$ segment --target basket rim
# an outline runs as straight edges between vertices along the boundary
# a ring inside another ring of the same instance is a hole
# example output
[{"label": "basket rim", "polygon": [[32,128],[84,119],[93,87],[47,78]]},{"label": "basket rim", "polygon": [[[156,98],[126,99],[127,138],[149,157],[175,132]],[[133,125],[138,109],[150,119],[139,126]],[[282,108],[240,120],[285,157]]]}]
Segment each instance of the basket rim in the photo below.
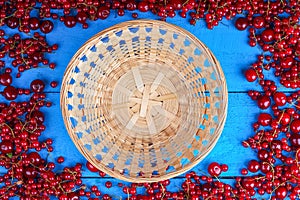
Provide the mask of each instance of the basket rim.
[{"label": "basket rim", "polygon": [[[228,93],[226,79],[223,71],[219,62],[215,56],[212,52],[206,45],[190,32],[176,25],[168,23],[163,21],[146,19],[138,19],[136,20],[132,20],[119,23],[103,30],[95,34],[82,45],[71,58],[64,72],[61,86],[60,91],[60,107],[65,127],[71,139],[81,154],[93,165],[100,170],[104,172],[112,177],[120,179],[125,181],[138,183],[151,182],[155,182],[164,180],[169,179],[184,173],[190,170],[197,165],[210,153],[217,143],[221,135],[226,121],[228,108]],[[69,124],[66,116],[67,110],[65,107],[66,88],[67,80],[68,76],[67,75],[72,69],[72,61],[76,59],[82,52],[89,43],[94,40],[100,36],[105,34],[117,28],[127,27],[135,24],[152,25],[154,24],[159,26],[160,25],[166,28],[170,28],[177,31],[182,34],[186,36],[198,45],[202,46],[210,60],[214,61],[215,66],[215,70],[218,74],[220,78],[220,82],[222,83],[222,89],[224,109],[220,117],[220,121],[216,128],[215,133],[217,135],[211,143],[210,148],[206,148],[199,158],[178,170],[161,175],[148,178],[142,177],[124,176],[119,173],[114,171],[111,169],[104,166],[98,164],[94,162],[95,158],[89,154],[87,156],[82,147],[75,138],[71,137],[69,130]]]}]

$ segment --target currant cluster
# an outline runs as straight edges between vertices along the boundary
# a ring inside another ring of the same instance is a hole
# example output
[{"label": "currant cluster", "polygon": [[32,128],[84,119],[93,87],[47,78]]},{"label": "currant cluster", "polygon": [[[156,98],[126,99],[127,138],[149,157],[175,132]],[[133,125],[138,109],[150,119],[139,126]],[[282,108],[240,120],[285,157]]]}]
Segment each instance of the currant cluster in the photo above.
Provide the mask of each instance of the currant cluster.
[{"label": "currant cluster", "polygon": [[[55,63],[49,63],[49,60],[45,58],[45,53],[50,53],[57,49],[58,45],[49,45],[47,42],[45,37],[41,35],[37,32],[35,32],[32,38],[22,39],[20,34],[17,33],[10,37],[5,37],[5,32],[2,30],[0,30],[0,60],[7,56],[12,59],[11,66],[16,67],[18,71],[17,77],[20,77],[21,73],[32,68],[37,68],[40,64],[44,65],[48,65],[50,68],[55,69]],[[2,60],[0,63],[0,68],[4,68],[6,63]]]}]

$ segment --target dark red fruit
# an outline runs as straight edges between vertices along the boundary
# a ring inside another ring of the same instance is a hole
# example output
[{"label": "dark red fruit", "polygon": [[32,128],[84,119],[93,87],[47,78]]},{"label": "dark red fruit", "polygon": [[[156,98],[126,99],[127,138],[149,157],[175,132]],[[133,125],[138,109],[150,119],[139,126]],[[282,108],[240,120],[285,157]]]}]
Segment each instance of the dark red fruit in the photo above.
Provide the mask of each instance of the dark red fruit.
[{"label": "dark red fruit", "polygon": [[249,25],[248,20],[249,19],[241,17],[237,19],[235,23],[235,27],[239,30],[241,31],[246,29],[248,26]]},{"label": "dark red fruit", "polygon": [[245,72],[245,76],[248,82],[252,82],[256,80],[258,78],[257,74],[255,70],[251,68],[247,69]]},{"label": "dark red fruit", "polygon": [[19,25],[19,21],[16,17],[12,16],[10,17],[6,20],[7,27],[8,26],[10,28],[14,29],[18,27]]},{"label": "dark red fruit", "polygon": [[299,119],[295,119],[291,122],[290,126],[290,130],[294,133],[299,133],[300,131],[300,120]]},{"label": "dark red fruit", "polygon": [[274,95],[274,100],[276,104],[276,105],[280,106],[284,106],[286,104],[287,100],[287,99],[286,95],[282,92],[276,92]]},{"label": "dark red fruit", "polygon": [[221,174],[222,170],[221,165],[216,162],[212,162],[208,167],[208,173],[212,176],[219,176]]},{"label": "dark red fruit", "polygon": [[45,34],[49,33],[53,30],[54,26],[53,22],[49,20],[46,20],[41,22],[39,27],[40,27],[41,32],[45,33]]},{"label": "dark red fruit", "polygon": [[296,133],[294,133],[294,135],[293,133],[289,139],[291,143],[292,147],[299,148],[300,146],[300,134]]},{"label": "dark red fruit", "polygon": [[271,104],[271,101],[270,97],[269,97],[265,95],[264,95],[260,97],[259,96],[257,103],[259,108],[263,109],[267,109]]},{"label": "dark red fruit", "polygon": [[275,194],[277,198],[282,199],[283,199],[287,196],[288,190],[285,188],[287,187],[282,186],[278,187],[275,191]]},{"label": "dark red fruit", "polygon": [[260,29],[264,27],[265,25],[265,21],[263,17],[262,16],[258,16],[254,18],[253,21],[253,25],[256,29]]},{"label": "dark red fruit", "polygon": [[45,88],[45,84],[42,80],[38,79],[34,80],[33,80],[30,85],[31,90],[36,93],[39,93],[43,92],[44,88]]},{"label": "dark red fruit", "polygon": [[250,172],[254,173],[256,172],[260,169],[260,165],[258,161],[254,160],[250,160],[248,164],[247,170],[248,169]]},{"label": "dark red fruit", "polygon": [[87,160],[86,165],[87,169],[92,172],[98,172],[100,171],[89,162]]},{"label": "dark red fruit", "polygon": [[12,153],[14,146],[13,148],[13,143],[11,141],[5,140],[6,141],[2,141],[0,144],[0,148],[1,152],[5,154],[10,153]]},{"label": "dark red fruit", "polygon": [[104,6],[103,6],[99,8],[97,12],[97,16],[98,18],[103,20],[107,18],[108,18],[108,17],[110,14],[110,9],[108,7]]},{"label": "dark red fruit", "polygon": [[274,31],[271,29],[266,29],[262,32],[261,37],[261,39],[265,42],[272,42],[274,39]]},{"label": "dark red fruit", "polygon": [[263,126],[267,126],[270,125],[272,118],[272,117],[270,114],[266,113],[261,113],[260,115],[259,113],[258,119],[258,123]]},{"label": "dark red fruit", "polygon": [[71,28],[75,26],[76,24],[76,18],[73,16],[66,16],[64,19],[64,23],[66,27]]},{"label": "dark red fruit", "polygon": [[18,89],[14,88],[16,87],[11,86],[7,86],[7,88],[6,86],[3,92],[3,96],[8,100],[15,100],[17,98],[18,94]]},{"label": "dark red fruit", "polygon": [[35,30],[39,29],[39,24],[40,22],[38,18],[34,17],[33,17],[29,19],[29,27],[31,30]]},{"label": "dark red fruit", "polygon": [[5,86],[9,86],[12,82],[12,78],[10,74],[8,73],[4,73],[0,75],[0,84]]}]

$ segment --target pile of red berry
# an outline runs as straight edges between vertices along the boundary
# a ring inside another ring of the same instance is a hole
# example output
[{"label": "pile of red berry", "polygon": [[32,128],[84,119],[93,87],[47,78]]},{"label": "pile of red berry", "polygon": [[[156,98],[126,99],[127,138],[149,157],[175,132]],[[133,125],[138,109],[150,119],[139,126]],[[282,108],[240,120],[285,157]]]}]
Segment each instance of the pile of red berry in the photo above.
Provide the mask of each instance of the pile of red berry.
[{"label": "pile of red berry", "polygon": [[[238,30],[247,30],[249,34],[249,46],[258,46],[262,52],[254,63],[244,72],[248,82],[258,82],[262,89],[248,91],[249,96],[257,103],[258,108],[262,110],[253,126],[254,135],[243,142],[242,146],[252,148],[257,156],[257,160],[250,160],[247,167],[241,169],[241,176],[236,178],[235,184],[231,185],[221,182],[218,178],[222,172],[228,171],[228,165],[213,162],[208,167],[208,175],[199,175],[192,171],[186,174],[186,178],[177,192],[168,191],[169,180],[153,183],[123,185],[119,182],[120,189],[131,199],[252,199],[261,195],[268,195],[272,199],[283,199],[287,197],[294,199],[300,198],[300,91],[291,90],[300,88],[300,2],[296,0],[251,0],[144,0],[140,1],[130,0],[52,0],[28,0],[8,1],[0,0],[0,27],[15,29],[15,34],[9,35],[0,28],[0,77],[1,93],[8,101],[0,103],[0,165],[6,168],[6,173],[0,177],[0,199],[8,199],[16,196],[23,200],[42,199],[48,199],[53,196],[61,200],[91,199],[111,199],[114,195],[104,194],[99,187],[94,185],[89,187],[83,184],[81,171],[82,165],[78,163],[71,167],[64,167],[62,172],[57,172],[56,167],[64,162],[64,157],[58,156],[56,164],[47,160],[40,152],[44,151],[53,152],[52,139],[43,140],[39,139],[45,128],[42,107],[51,107],[51,102],[46,101],[45,84],[42,80],[37,79],[23,89],[13,87],[13,75],[14,70],[18,79],[23,71],[46,65],[52,69],[56,66],[46,58],[46,54],[56,51],[59,45],[49,45],[45,34],[49,33],[55,28],[52,20],[59,20],[68,28],[74,27],[78,22],[84,28],[88,28],[88,22],[100,19],[105,19],[114,11],[120,16],[130,13],[133,18],[138,18],[138,12],[151,12],[156,15],[162,20],[178,15],[183,18],[189,17],[189,24],[196,25],[197,20],[204,20],[210,30],[224,18],[233,19]],[[265,80],[265,75],[268,70],[273,70],[280,84],[289,89],[289,93],[280,92],[275,80]],[[87,162],[87,168],[102,177],[106,175]],[[15,101],[19,95],[26,95],[29,99],[25,101]],[[104,187],[111,188],[113,184],[108,180]],[[58,82],[52,81],[50,87],[56,87]],[[247,175],[249,171],[253,175]]]}]

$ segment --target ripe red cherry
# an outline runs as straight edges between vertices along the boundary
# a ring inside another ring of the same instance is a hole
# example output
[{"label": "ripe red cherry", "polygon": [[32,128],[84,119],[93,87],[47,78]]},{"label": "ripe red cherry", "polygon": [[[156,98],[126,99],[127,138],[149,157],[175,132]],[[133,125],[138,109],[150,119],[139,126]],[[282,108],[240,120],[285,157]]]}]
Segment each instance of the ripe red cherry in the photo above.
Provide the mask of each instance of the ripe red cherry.
[{"label": "ripe red cherry", "polygon": [[263,109],[267,109],[270,105],[271,104],[271,100],[270,97],[269,97],[265,95],[264,95],[260,97],[259,96],[257,103],[259,108]]},{"label": "ripe red cherry", "polygon": [[290,116],[288,113],[284,112],[285,113],[280,114],[278,118],[279,123],[283,125],[288,125],[290,122],[291,117]]},{"label": "ripe red cherry", "polygon": [[5,140],[6,141],[2,141],[0,144],[0,148],[1,152],[5,154],[10,153],[12,153],[14,146],[13,148],[13,143],[11,141]]},{"label": "ripe red cherry", "polygon": [[37,124],[42,124],[44,121],[44,114],[42,112],[38,111],[34,111],[31,113],[31,117],[34,118]]},{"label": "ripe red cherry", "polygon": [[12,16],[10,17],[6,20],[7,27],[8,26],[10,28],[14,29],[18,27],[19,25],[19,21],[16,17]]},{"label": "ripe red cherry", "polygon": [[260,29],[264,27],[265,23],[265,21],[263,17],[259,16],[258,16],[254,18],[253,21],[253,25],[256,29]]},{"label": "ripe red cherry", "polygon": [[260,160],[265,161],[268,159],[269,155],[267,150],[263,149],[262,149],[258,151],[257,156]]},{"label": "ripe red cherry", "polygon": [[256,80],[258,78],[257,74],[255,70],[251,68],[247,69],[245,72],[245,76],[248,82],[252,82]]},{"label": "ripe red cherry", "polygon": [[282,92],[276,92],[274,95],[274,100],[276,104],[276,105],[280,106],[284,106],[286,104],[287,100],[287,99],[286,95]]},{"label": "ripe red cherry", "polygon": [[247,167],[248,170],[253,173],[257,172],[259,170],[260,166],[259,162],[255,160],[250,160]]},{"label": "ripe red cherry", "polygon": [[272,42],[274,39],[274,31],[271,29],[266,29],[262,32],[261,37],[261,39],[265,42]]},{"label": "ripe red cherry", "polygon": [[293,133],[289,139],[291,143],[292,147],[299,148],[300,146],[300,134],[296,133],[294,133],[294,135]]},{"label": "ripe red cherry", "polygon": [[287,195],[287,191],[286,187],[282,186],[278,187],[275,191],[275,193],[276,197],[280,199],[284,199]]},{"label": "ripe red cherry", "polygon": [[258,117],[258,123],[263,126],[267,126],[270,125],[272,118],[272,116],[270,114],[266,113],[260,113]]},{"label": "ripe red cherry", "polygon": [[92,172],[98,172],[100,171],[89,162],[87,160],[86,165],[87,169]]},{"label": "ripe red cherry", "polygon": [[76,18],[73,16],[66,16],[64,19],[64,23],[66,27],[71,28],[75,26],[76,24]]},{"label": "ripe red cherry", "polygon": [[36,166],[39,166],[37,165],[41,164],[41,159],[40,155],[36,152],[32,152],[28,154],[27,157],[28,158],[29,158],[31,163]]},{"label": "ripe red cherry", "polygon": [[41,22],[39,27],[40,27],[41,32],[45,33],[45,34],[49,33],[53,30],[54,26],[53,22],[50,21],[50,20],[46,20]]},{"label": "ripe red cherry", "polygon": [[239,30],[241,31],[246,29],[247,28],[249,23],[248,24],[248,19],[246,18],[241,17],[237,19],[235,23],[235,27]]},{"label": "ripe red cherry", "polygon": [[103,20],[107,18],[110,14],[110,9],[108,7],[104,6],[103,6],[99,8],[97,12],[97,17]]},{"label": "ripe red cherry", "polygon": [[39,27],[39,22],[40,22],[38,18],[34,17],[30,18],[28,22],[29,24],[29,28],[32,30],[37,30]]},{"label": "ripe red cherry", "polygon": [[292,67],[294,63],[294,59],[291,57],[286,57],[282,59],[281,62],[281,67],[285,69],[291,68]]},{"label": "ripe red cherry", "polygon": [[64,158],[65,157],[61,156],[57,158],[57,162],[59,163],[63,163],[64,162]]},{"label": "ripe red cherry", "polygon": [[219,176],[221,174],[222,170],[221,165],[216,162],[213,162],[209,164],[208,169],[208,173],[212,176]]},{"label": "ripe red cherry", "polygon": [[290,126],[290,130],[294,133],[299,133],[300,131],[300,120],[299,119],[295,119],[291,122]]},{"label": "ripe red cherry", "polygon": [[18,95],[18,91],[15,87],[11,86],[7,86],[7,88],[6,86],[3,92],[3,96],[8,100],[14,100],[16,99]]},{"label": "ripe red cherry", "polygon": [[34,80],[33,80],[30,85],[31,90],[36,93],[44,92],[43,91],[45,87],[45,84],[42,80],[38,79]]},{"label": "ripe red cherry", "polygon": [[149,6],[147,2],[146,1],[143,1],[139,2],[138,6],[138,10],[142,12],[147,12],[149,10]]},{"label": "ripe red cherry", "polygon": [[88,15],[84,12],[80,11],[82,12],[78,12],[76,16],[77,21],[80,23],[85,23],[88,17]]},{"label": "ripe red cherry", "polygon": [[8,73],[4,73],[0,75],[0,84],[5,86],[9,86],[12,82],[12,78],[10,74]]}]

